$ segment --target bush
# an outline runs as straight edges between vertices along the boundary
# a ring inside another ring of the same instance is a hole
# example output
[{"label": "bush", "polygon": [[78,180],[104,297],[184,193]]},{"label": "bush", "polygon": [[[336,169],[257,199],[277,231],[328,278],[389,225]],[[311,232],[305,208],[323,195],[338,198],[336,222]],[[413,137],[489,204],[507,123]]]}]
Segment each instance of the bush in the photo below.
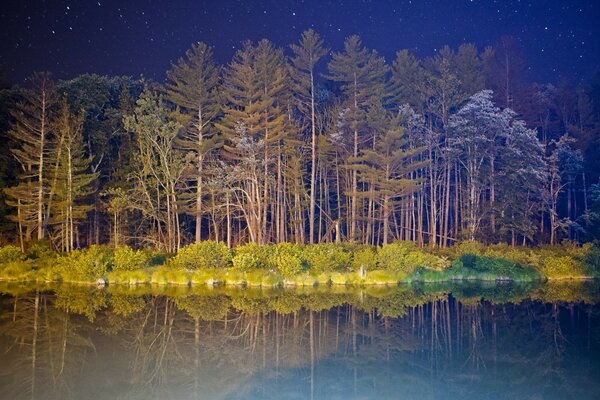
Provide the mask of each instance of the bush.
[{"label": "bush", "polygon": [[234,269],[245,272],[261,269],[269,269],[269,261],[272,252],[273,246],[263,246],[253,243],[249,243],[235,248],[234,252],[235,254],[232,260]]},{"label": "bush", "polygon": [[304,258],[311,269],[319,273],[328,272],[336,272],[349,271],[352,269],[353,255],[352,251],[348,247],[337,244],[316,244],[303,248],[303,254]]},{"label": "bush", "polygon": [[369,246],[362,246],[355,249],[353,258],[352,265],[354,271],[359,271],[361,268],[366,271],[371,271],[377,269],[377,260],[376,253],[373,247]]},{"label": "bush", "polygon": [[113,256],[112,251],[108,248],[94,245],[87,249],[77,250],[59,257],[57,261],[57,270],[64,281],[86,282],[95,282],[104,276],[111,266],[113,261]]},{"label": "bush", "polygon": [[0,264],[5,264],[25,260],[26,256],[21,251],[18,247],[11,245],[0,247]]},{"label": "bush", "polygon": [[198,243],[191,244],[180,249],[177,253],[175,257],[171,259],[169,263],[175,268],[179,268],[187,270],[206,269],[215,269],[226,268],[231,265],[231,252],[223,242],[219,242],[208,240]]},{"label": "bush", "polygon": [[25,254],[28,259],[39,259],[46,260],[56,258],[57,254],[52,248],[49,242],[45,240],[38,240],[32,242],[28,244]]},{"label": "bush", "polygon": [[593,274],[589,267],[589,263],[587,258],[592,248],[591,244],[580,246],[564,241],[561,245],[547,246],[543,246],[537,251],[532,252],[530,256],[530,263],[539,273],[548,278],[553,279],[587,277]]},{"label": "bush", "polygon": [[270,255],[268,264],[271,270],[277,270],[284,278],[289,278],[303,271],[307,267],[306,263],[303,259],[302,247],[300,245],[289,243],[278,243],[272,247],[272,252]]},{"label": "bush", "polygon": [[112,271],[133,271],[145,268],[149,263],[149,256],[144,252],[139,250],[135,250],[127,246],[119,246],[114,251],[114,259],[112,267]]},{"label": "bush", "polygon": [[378,267],[384,270],[388,270],[400,273],[405,276],[411,274],[418,267],[424,267],[432,269],[443,269],[447,267],[448,263],[446,259],[428,253],[416,247],[416,244],[412,242],[396,242],[394,243],[385,245],[378,249],[377,254]]}]

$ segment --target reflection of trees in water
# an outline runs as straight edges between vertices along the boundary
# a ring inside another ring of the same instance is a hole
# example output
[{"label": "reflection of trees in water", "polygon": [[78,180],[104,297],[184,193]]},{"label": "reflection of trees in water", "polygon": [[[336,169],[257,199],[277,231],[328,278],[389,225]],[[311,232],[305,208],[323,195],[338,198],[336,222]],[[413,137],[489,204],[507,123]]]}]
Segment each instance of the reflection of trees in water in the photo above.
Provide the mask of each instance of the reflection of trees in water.
[{"label": "reflection of trees in water", "polygon": [[13,298],[3,297],[0,351],[6,352],[2,381],[13,398],[59,398],[81,398],[82,390],[94,392],[97,398],[225,398],[251,396],[279,399],[283,387],[305,397],[328,397],[328,390],[359,396],[393,397],[401,389],[410,397],[435,397],[435,382],[442,384],[450,394],[477,397],[481,388],[501,388],[507,393],[545,396],[534,388],[546,387],[559,393],[575,392],[590,377],[584,370],[577,379],[568,380],[565,359],[573,333],[582,331],[589,346],[598,346],[594,331],[600,316],[592,305],[554,304],[526,301],[518,305],[507,303],[495,305],[467,296],[458,301],[442,292],[422,292],[402,289],[393,291],[340,293],[330,292],[275,291],[267,293],[214,291],[184,292],[171,297],[115,291],[108,294],[93,288],[56,291],[56,296],[38,292]]},{"label": "reflection of trees in water", "polygon": [[3,396],[10,398],[59,398],[58,393],[68,394],[81,372],[80,366],[85,363],[88,356],[94,354],[94,346],[89,334],[93,328],[88,321],[78,315],[73,315],[69,310],[63,311],[56,309],[53,303],[54,296],[36,291],[34,294],[12,298],[11,314],[1,314],[2,318],[0,332],[4,338],[3,355],[2,379],[11,383],[4,386]]}]

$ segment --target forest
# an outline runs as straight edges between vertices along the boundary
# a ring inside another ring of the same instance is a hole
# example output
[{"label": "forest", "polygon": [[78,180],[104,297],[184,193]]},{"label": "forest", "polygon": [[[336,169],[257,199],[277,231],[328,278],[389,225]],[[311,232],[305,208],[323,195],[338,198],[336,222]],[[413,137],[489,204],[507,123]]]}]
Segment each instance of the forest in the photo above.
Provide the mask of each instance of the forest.
[{"label": "forest", "polygon": [[266,39],[246,43],[225,66],[217,64],[211,47],[198,41],[170,67],[163,83],[128,77],[85,74],[66,80],[54,80],[49,72],[37,72],[22,86],[4,87],[0,92],[0,218],[0,244],[12,243],[24,250],[30,243],[42,241],[60,252],[102,244],[175,252],[187,244],[209,240],[225,243],[230,248],[247,243],[265,244],[287,242],[301,244],[346,242],[378,245],[408,240],[421,247],[444,248],[463,240],[476,240],[486,244],[533,245],[596,241],[600,236],[600,72],[586,82],[536,83],[529,74],[525,55],[514,38],[502,37],[494,46],[481,50],[470,44],[439,49],[433,57],[420,58],[408,50],[399,50],[391,62],[363,44],[358,36],[347,37],[343,49],[329,49],[317,32],[306,30],[296,43],[281,49]]}]

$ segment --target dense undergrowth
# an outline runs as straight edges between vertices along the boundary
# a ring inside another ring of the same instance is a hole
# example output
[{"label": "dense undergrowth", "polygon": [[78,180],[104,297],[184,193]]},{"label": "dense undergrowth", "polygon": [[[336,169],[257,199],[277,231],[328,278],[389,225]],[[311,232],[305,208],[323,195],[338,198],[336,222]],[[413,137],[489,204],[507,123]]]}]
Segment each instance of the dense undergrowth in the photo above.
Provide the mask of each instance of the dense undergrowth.
[{"label": "dense undergrowth", "polygon": [[307,286],[324,285],[393,285],[399,282],[438,282],[474,280],[483,281],[531,281],[547,279],[572,279],[600,277],[600,249],[590,244],[579,246],[571,243],[535,248],[500,245],[487,246],[476,242],[463,242],[447,249],[423,249],[410,242],[398,242],[379,247],[350,244],[320,244],[308,246],[286,243],[264,246],[245,244],[230,251],[222,242],[206,241],[183,247],[175,256],[147,250],[136,250],[123,245],[115,249],[104,246],[95,246],[63,254],[55,253],[42,244],[32,244],[24,254],[15,246],[0,247],[0,279],[18,281],[50,281],[121,284],[196,285],[224,285],[269,287],[285,285]]}]

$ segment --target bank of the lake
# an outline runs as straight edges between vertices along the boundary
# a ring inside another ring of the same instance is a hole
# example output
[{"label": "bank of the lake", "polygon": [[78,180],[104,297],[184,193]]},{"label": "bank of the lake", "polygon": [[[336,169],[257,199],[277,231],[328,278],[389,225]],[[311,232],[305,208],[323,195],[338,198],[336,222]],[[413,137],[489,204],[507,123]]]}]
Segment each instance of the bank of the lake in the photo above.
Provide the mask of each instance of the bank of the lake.
[{"label": "bank of the lake", "polygon": [[301,245],[286,243],[262,246],[249,244],[229,249],[221,242],[206,241],[183,247],[177,254],[172,255],[149,250],[135,250],[126,246],[115,248],[94,246],[64,254],[56,253],[43,244],[33,244],[24,252],[13,246],[0,247],[0,280],[13,281],[89,283],[138,285],[143,284],[170,285],[216,285],[272,287],[284,286],[373,285],[395,285],[401,282],[489,281],[494,282],[510,281],[525,282],[566,279],[593,279],[600,276],[600,249],[590,244],[581,246],[569,243],[554,246],[532,247],[512,247],[500,244],[488,246],[475,242],[463,242],[446,249],[419,248],[413,242],[397,242],[380,247],[351,244],[331,244]]}]

